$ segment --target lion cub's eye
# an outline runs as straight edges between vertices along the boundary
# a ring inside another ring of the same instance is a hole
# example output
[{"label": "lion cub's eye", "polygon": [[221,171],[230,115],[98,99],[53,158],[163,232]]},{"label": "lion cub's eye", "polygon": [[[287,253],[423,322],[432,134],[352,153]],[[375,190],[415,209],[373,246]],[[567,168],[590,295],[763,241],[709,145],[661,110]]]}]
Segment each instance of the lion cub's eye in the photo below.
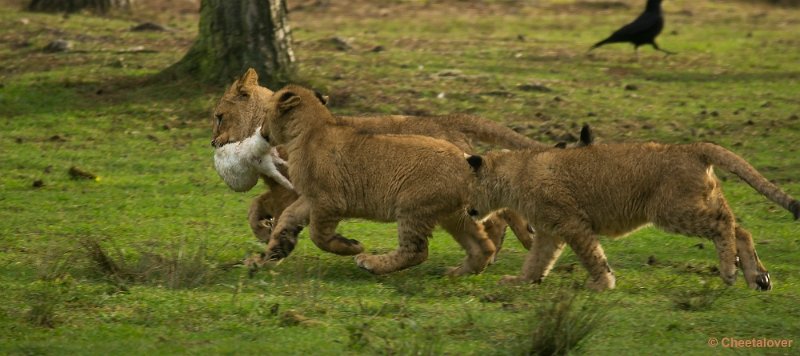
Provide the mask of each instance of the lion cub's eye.
[{"label": "lion cub's eye", "polygon": [[251,95],[248,93],[244,92],[240,92],[239,95],[240,98],[247,98]]}]

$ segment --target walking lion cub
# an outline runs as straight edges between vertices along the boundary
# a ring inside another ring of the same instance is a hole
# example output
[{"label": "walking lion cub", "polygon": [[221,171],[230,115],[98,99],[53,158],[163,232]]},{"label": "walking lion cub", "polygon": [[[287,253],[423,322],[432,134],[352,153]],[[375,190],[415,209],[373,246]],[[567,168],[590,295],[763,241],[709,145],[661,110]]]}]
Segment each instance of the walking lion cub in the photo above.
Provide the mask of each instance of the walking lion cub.
[{"label": "walking lion cub", "polygon": [[537,230],[537,236],[524,262],[521,275],[505,277],[503,281],[540,283],[551,269],[566,244],[571,247],[589,273],[588,287],[597,290],[615,288],[615,279],[598,239],[598,235],[617,236],[627,233],[647,223],[652,223],[666,231],[712,239],[719,257],[721,278],[729,285],[735,282],[737,255],[749,288],[768,291],[772,286],[768,272],[757,256],[750,233],[736,223],[712,167],[717,166],[736,174],[761,194],[791,212],[796,220],[800,215],[800,203],[767,180],[746,161],[723,147],[709,143],[674,145],[654,143],[637,144],[594,144],[586,147],[562,150],[493,152],[483,156],[468,156],[467,161],[473,167],[477,179],[472,191],[471,203],[477,214],[501,208],[510,208],[524,215]]},{"label": "walking lion cub", "polygon": [[[295,247],[298,228],[309,221],[310,238],[321,249],[342,255],[355,254],[358,266],[376,274],[385,274],[422,263],[428,256],[428,239],[437,223],[441,224],[468,253],[462,265],[450,271],[452,275],[482,272],[495,252],[494,244],[486,236],[481,225],[471,220],[466,211],[468,193],[464,188],[472,179],[472,171],[463,161],[464,150],[447,141],[416,135],[374,134],[349,125],[331,114],[312,91],[292,84],[276,92],[268,101],[262,135],[275,144],[285,144],[289,159],[289,176],[299,196],[282,214],[267,246],[267,257],[276,259],[285,257]],[[397,221],[399,248],[387,254],[375,255],[363,254],[361,245],[336,236],[337,223],[346,218],[362,218],[385,222]]]}]

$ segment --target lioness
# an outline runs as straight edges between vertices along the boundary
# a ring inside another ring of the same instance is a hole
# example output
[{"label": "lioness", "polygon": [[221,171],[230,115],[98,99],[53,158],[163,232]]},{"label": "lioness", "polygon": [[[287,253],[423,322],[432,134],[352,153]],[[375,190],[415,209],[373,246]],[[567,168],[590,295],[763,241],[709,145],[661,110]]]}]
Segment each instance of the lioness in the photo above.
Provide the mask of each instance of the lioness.
[{"label": "lioness", "polygon": [[[494,122],[466,115],[453,115],[434,117],[396,116],[339,117],[339,121],[355,127],[365,132],[380,133],[417,134],[448,140],[467,152],[472,152],[472,141],[476,140],[510,148],[546,147],[545,145],[530,139]],[[245,141],[260,138],[258,127],[262,125],[267,100],[273,95],[272,91],[259,85],[257,73],[250,69],[229,87],[214,110],[212,146],[230,149]],[[284,209],[296,199],[297,195],[286,189],[286,184],[277,185],[281,179],[272,175],[261,175],[270,190],[254,200],[249,209],[248,220],[253,232],[260,241],[268,242],[274,222],[278,219]],[[504,210],[483,220],[484,230],[499,250],[502,245],[505,229],[507,224],[527,250],[533,242],[533,231],[520,216],[510,211]],[[225,172],[220,172],[219,166],[231,167],[231,159],[216,163],[225,156],[216,153],[215,163],[221,176],[231,188],[237,191],[249,190],[254,185],[260,172],[249,167],[228,168]],[[284,176],[288,173],[282,167],[278,167]],[[326,98],[316,95],[319,100],[324,102]]]},{"label": "lioness", "polygon": [[566,244],[570,246],[591,276],[586,286],[596,290],[615,288],[615,279],[598,240],[597,235],[619,236],[650,222],[669,232],[709,238],[714,242],[719,256],[721,277],[726,284],[735,282],[737,254],[749,288],[763,290],[772,289],[769,274],[757,257],[750,233],[737,224],[713,172],[712,165],[721,167],[739,176],[757,191],[794,214],[796,220],[800,214],[800,203],[767,180],[742,158],[720,146],[709,143],[674,145],[654,143],[638,144],[600,144],[568,150],[493,152],[483,156],[470,156],[466,159],[475,171],[477,182],[471,191],[471,206],[480,213],[508,207],[523,214],[537,229],[537,236],[525,260],[520,276],[504,277],[507,282],[519,281],[540,283],[550,270]]},{"label": "lioness", "polygon": [[[289,175],[300,197],[282,213],[266,250],[272,258],[284,258],[295,246],[298,227],[309,221],[310,238],[321,249],[342,255],[355,254],[358,266],[376,274],[384,274],[416,265],[427,259],[428,239],[438,221],[468,253],[462,265],[448,272],[454,275],[482,272],[495,252],[494,244],[486,237],[481,226],[472,221],[466,213],[467,191],[463,188],[472,178],[470,168],[463,163],[464,152],[450,142],[419,135],[381,135],[365,132],[344,123],[332,115],[310,90],[293,84],[278,91],[268,100],[264,135],[277,144],[285,144],[289,158]],[[345,218],[362,218],[385,222],[398,221],[399,248],[387,254],[377,255],[362,254],[362,246],[336,237],[335,230],[339,221]]]}]

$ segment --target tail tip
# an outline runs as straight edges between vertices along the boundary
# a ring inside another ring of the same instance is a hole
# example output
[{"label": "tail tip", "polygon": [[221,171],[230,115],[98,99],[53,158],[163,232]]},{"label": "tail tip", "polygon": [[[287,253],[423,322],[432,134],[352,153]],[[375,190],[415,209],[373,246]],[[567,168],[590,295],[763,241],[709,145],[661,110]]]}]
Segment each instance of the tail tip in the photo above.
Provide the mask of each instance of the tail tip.
[{"label": "tail tip", "polygon": [[580,133],[580,137],[579,146],[588,146],[592,144],[594,140],[594,135],[589,124],[585,124],[582,128]]},{"label": "tail tip", "polygon": [[792,213],[794,217],[795,220],[798,220],[800,217],[800,201],[796,200],[793,200],[789,205],[789,209]]}]

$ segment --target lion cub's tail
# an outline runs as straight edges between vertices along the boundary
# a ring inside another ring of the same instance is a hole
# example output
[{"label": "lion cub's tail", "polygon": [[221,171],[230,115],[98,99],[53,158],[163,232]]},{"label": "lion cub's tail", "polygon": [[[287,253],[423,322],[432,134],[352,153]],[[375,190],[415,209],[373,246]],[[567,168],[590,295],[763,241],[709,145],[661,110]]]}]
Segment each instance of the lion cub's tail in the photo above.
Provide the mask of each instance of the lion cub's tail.
[{"label": "lion cub's tail", "polygon": [[693,145],[697,153],[699,153],[706,163],[716,165],[725,169],[737,175],[755,189],[769,199],[785,208],[793,214],[795,219],[800,218],[800,202],[783,191],[777,186],[769,181],[744,159],[732,152],[720,146],[710,143],[698,143]]},{"label": "lion cub's tail", "polygon": [[493,121],[469,115],[457,115],[438,116],[436,120],[441,123],[444,127],[462,132],[469,137],[479,141],[511,149],[538,148],[549,148],[551,147],[520,134],[511,129]]}]

